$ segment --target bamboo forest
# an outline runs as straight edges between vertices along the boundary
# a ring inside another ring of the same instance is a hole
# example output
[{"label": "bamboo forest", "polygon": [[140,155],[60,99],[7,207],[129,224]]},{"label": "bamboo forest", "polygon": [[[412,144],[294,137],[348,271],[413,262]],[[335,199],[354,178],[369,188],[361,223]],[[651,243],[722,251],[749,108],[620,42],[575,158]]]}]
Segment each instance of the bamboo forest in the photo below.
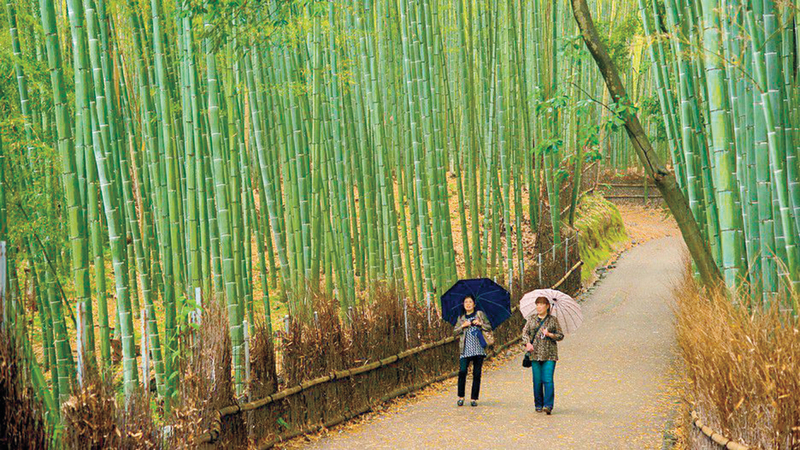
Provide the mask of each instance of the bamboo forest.
[{"label": "bamboo forest", "polygon": [[[439,440],[442,433],[476,437],[478,447],[515,448],[560,443],[564,448],[711,448],[723,439],[738,448],[797,448],[800,444],[800,71],[800,6],[789,0],[0,0],[0,398],[0,448],[458,448],[455,440]],[[675,404],[648,416],[653,432],[635,431],[642,443],[590,430],[608,420],[640,423],[640,404],[614,403],[622,395],[652,405],[660,395]],[[556,408],[546,376],[520,367],[546,344],[555,347],[561,332]],[[653,373],[627,386],[610,383],[600,402],[620,416],[593,420],[588,374],[624,377]],[[467,367],[473,363],[471,407],[478,406],[482,359],[487,359],[479,408],[462,408]],[[629,367],[608,368],[621,340]],[[536,317],[557,322],[535,342]],[[526,378],[498,391],[504,371]],[[477,437],[488,420],[495,437]],[[354,420],[367,428],[334,427]],[[389,426],[368,425],[386,414]]]}]

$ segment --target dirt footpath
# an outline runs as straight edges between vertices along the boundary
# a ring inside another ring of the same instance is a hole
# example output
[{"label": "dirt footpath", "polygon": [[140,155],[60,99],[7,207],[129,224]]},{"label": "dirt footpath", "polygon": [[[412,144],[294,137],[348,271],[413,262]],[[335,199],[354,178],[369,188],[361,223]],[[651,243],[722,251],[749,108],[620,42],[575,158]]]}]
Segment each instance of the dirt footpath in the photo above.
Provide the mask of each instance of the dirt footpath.
[{"label": "dirt footpath", "polygon": [[455,380],[450,380],[438,391],[430,392],[414,403],[389,409],[387,413],[372,417],[359,424],[335,429],[307,447],[331,449],[406,448],[525,448],[580,449],[661,448],[663,429],[676,401],[672,396],[674,350],[673,313],[669,303],[671,283],[678,278],[682,270],[683,244],[679,237],[669,236],[648,241],[632,248],[620,256],[614,268],[583,299],[585,321],[582,328],[559,344],[560,359],[555,370],[555,409],[552,417],[534,412],[530,371],[520,367],[521,353],[489,369],[484,373],[480,404],[477,408],[456,406]]}]

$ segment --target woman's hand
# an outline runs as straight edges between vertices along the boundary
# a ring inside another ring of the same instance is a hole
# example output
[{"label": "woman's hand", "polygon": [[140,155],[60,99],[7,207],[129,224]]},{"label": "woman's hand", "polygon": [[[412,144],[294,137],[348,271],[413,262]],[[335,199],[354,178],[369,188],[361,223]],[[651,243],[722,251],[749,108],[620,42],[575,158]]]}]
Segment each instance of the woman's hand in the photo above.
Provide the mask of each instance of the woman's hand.
[{"label": "woman's hand", "polygon": [[545,328],[542,332],[543,336],[547,337],[551,337],[554,335],[551,333]]},{"label": "woman's hand", "polygon": [[467,320],[465,320],[462,324],[461,328],[466,328],[471,326],[471,321]]},{"label": "woman's hand", "polygon": [[532,344],[530,343],[526,343],[525,346],[526,351],[528,352],[532,352],[534,349]]},{"label": "woman's hand", "polygon": [[474,325],[479,327],[482,326],[482,321],[481,323],[480,319],[474,319],[473,322]]}]

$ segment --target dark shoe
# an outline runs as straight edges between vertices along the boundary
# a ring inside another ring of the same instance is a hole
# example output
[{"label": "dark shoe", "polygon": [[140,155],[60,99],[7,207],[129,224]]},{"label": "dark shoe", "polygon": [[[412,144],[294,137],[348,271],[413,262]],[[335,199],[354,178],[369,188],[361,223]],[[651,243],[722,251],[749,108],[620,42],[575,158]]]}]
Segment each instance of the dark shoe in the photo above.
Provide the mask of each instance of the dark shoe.
[{"label": "dark shoe", "polygon": [[544,410],[541,408],[536,408],[535,411],[538,413],[540,413]]},{"label": "dark shoe", "polygon": [[552,409],[551,407],[546,407],[542,409],[544,410],[544,411],[547,415],[551,415]]},{"label": "dark shoe", "polygon": [[464,405],[464,401],[463,399],[459,399],[457,403],[457,404],[459,407]]},{"label": "dark shoe", "polygon": [[471,406],[474,407],[476,407],[478,405],[477,400],[472,400],[471,402]]}]

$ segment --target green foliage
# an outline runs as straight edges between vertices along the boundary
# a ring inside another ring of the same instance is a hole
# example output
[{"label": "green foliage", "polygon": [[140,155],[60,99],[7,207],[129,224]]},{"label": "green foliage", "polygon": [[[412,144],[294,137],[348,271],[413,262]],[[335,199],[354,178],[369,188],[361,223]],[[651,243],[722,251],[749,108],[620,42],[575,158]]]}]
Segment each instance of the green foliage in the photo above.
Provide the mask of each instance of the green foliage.
[{"label": "green foliage", "polygon": [[[629,99],[625,98],[619,101],[610,105],[611,115],[609,115],[607,120],[601,123],[593,122],[586,122],[581,128],[579,134],[582,138],[580,141],[584,148],[584,162],[600,161],[603,157],[600,149],[601,143],[600,137],[604,134],[606,140],[614,133],[620,130],[624,125],[627,119],[633,116],[638,112],[638,108],[631,103]],[[583,102],[579,102],[580,108],[587,108],[593,101],[587,100]]]},{"label": "green foliage", "polygon": [[644,98],[640,102],[643,120],[650,118],[651,122],[654,126],[654,133],[648,136],[652,142],[664,142],[667,140],[666,129],[661,114],[659,103],[657,96],[654,94]]},{"label": "green foliage", "polygon": [[562,139],[555,138],[553,139],[547,139],[541,140],[539,144],[535,147],[535,151],[537,155],[550,154],[548,153],[557,152],[562,147],[564,143]]},{"label": "green foliage", "polygon": [[[53,96],[45,63],[36,59],[35,47],[24,43],[36,42],[36,36],[41,36],[41,26],[26,7],[16,10],[17,31],[22,43],[22,54],[19,58],[13,54],[11,37],[8,31],[8,19],[3,6],[1,20],[3,31],[0,35],[0,131],[2,135],[5,164],[4,170],[6,189],[8,240],[15,243],[15,250],[20,257],[27,258],[28,248],[22,244],[40,239],[43,244],[52,242],[58,250],[65,247],[66,233],[63,224],[62,193],[58,173],[60,161],[54,148],[49,144],[51,136],[34,133],[32,141],[26,140],[25,119],[21,112],[15,65],[19,64],[25,74],[29,101],[48,114],[43,117],[28,117],[28,121],[38,121],[33,128],[40,129],[42,121],[50,121],[48,105],[42,103]],[[33,246],[38,250],[38,243]]]},{"label": "green foliage", "polygon": [[[321,0],[278,0],[274,2],[263,0],[186,0],[183,7],[176,13],[180,17],[204,17],[206,27],[199,37],[209,39],[213,49],[217,51],[228,38],[235,35],[239,45],[246,45],[250,37],[258,39],[267,38],[287,39],[296,44],[302,42],[313,25],[312,17],[326,18],[329,2]],[[283,32],[279,34],[274,32],[279,29]]]},{"label": "green foliage", "polygon": [[279,417],[278,418],[276,421],[277,423],[286,429],[289,429],[290,427],[290,426],[283,418]]},{"label": "green foliage", "polygon": [[628,119],[636,115],[638,108],[632,104],[632,102],[626,97],[617,102],[611,104],[610,107],[612,114],[609,119],[603,125],[604,130],[610,133],[615,132],[622,128]]},{"label": "green foliage", "polygon": [[640,18],[635,13],[611,23],[600,20],[596,21],[596,26],[601,39],[608,51],[610,56],[620,73],[627,73],[631,68],[631,41],[632,37],[642,34],[643,30]]},{"label": "green foliage", "polygon": [[568,162],[569,158],[567,158],[561,162],[556,172],[555,177],[555,181],[559,186],[569,178],[570,174],[567,170],[564,169]]},{"label": "green foliage", "polygon": [[[24,136],[22,116],[17,112],[13,113],[0,122],[0,131],[4,143],[7,216],[9,226],[8,235],[9,242],[23,243],[38,236],[42,241],[55,243],[57,248],[62,248],[66,241],[66,232],[62,223],[63,205],[61,199],[61,186],[56,170],[59,161],[58,156],[53,148],[43,144],[41,140],[27,141]],[[54,208],[57,214],[51,214]],[[19,248],[26,253],[27,249]]]},{"label": "green foliage", "polygon": [[[52,92],[47,71],[46,62],[37,60],[35,47],[25,44],[40,39],[42,33],[40,25],[27,9],[18,9],[16,16],[22,49],[21,59],[16,58],[12,51],[11,37],[8,31],[8,23],[4,7],[0,7],[0,27],[2,31],[0,35],[0,117],[6,120],[15,115],[20,116],[19,98],[14,67],[15,61],[20,64],[26,76],[30,101],[35,102],[43,101],[52,97]],[[71,80],[68,80],[67,87],[72,90]]]},{"label": "green foliage", "polygon": [[568,106],[569,98],[567,94],[563,92],[560,92],[550,98],[541,100],[536,104],[535,110],[537,114],[546,113],[552,117]]}]

